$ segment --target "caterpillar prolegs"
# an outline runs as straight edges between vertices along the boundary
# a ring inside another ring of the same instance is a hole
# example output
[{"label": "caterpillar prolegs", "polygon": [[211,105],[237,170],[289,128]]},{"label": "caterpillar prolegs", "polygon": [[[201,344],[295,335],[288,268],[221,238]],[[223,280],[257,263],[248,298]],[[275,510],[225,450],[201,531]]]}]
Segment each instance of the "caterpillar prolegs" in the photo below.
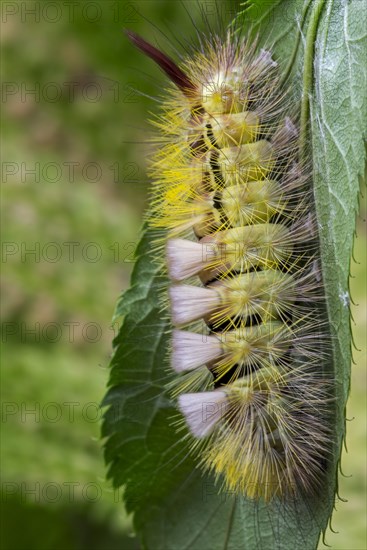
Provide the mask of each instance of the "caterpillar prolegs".
[{"label": "caterpillar prolegs", "polygon": [[322,370],[327,344],[323,316],[323,291],[318,258],[317,225],[315,220],[310,171],[304,156],[300,157],[297,115],[287,92],[280,87],[280,69],[268,50],[258,50],[256,44],[231,33],[224,39],[213,38],[179,67],[168,57],[128,30],[129,39],[161,67],[172,81],[162,105],[162,113],[156,121],[160,144],[150,166],[154,184],[149,223],[158,233],[156,247],[170,280],[168,291],[171,320],[173,325],[171,367],[178,374],[175,389],[177,404],[192,435],[192,445],[203,467],[213,471],[227,489],[254,499],[292,496],[301,492],[312,493],[319,489],[331,445],[327,419],[329,413],[330,383]]}]

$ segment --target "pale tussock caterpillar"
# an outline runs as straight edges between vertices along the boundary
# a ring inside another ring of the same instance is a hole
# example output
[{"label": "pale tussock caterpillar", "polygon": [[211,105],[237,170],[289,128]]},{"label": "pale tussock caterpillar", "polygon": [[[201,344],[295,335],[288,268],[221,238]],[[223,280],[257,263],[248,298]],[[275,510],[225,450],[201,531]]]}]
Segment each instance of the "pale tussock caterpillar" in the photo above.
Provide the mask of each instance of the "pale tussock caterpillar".
[{"label": "pale tussock caterpillar", "polygon": [[299,146],[298,117],[286,90],[281,86],[279,66],[269,51],[231,31],[225,38],[213,37],[202,43],[202,49],[184,61],[180,67],[166,55],[131,31],[127,31],[130,40],[157,63],[172,82],[155,123],[159,130],[159,145],[152,161],[153,195],[147,223],[157,230],[156,252],[171,282],[167,290],[173,327],[171,367],[177,374],[174,389],[178,407],[192,435],[192,447],[203,467],[213,471],[227,489],[255,500],[292,497],[303,493],[312,495],[320,490],[332,444],[329,421],[332,384],[323,367],[330,345],[323,312],[323,289],[319,263],[317,224],[315,220],[311,176],[307,157]]}]

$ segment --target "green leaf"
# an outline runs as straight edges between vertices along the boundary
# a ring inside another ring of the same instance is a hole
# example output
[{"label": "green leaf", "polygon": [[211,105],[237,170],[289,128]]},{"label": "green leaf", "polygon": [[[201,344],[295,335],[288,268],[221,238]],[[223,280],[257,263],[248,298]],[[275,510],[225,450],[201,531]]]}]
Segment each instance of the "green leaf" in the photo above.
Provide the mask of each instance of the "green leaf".
[{"label": "green leaf", "polygon": [[358,209],[359,181],[364,175],[366,155],[365,146],[367,123],[367,70],[366,66],[367,52],[366,38],[367,12],[365,2],[358,0],[347,2],[340,1],[327,3],[323,12],[316,45],[314,86],[310,103],[316,209],[319,223],[322,263],[328,302],[328,310],[334,342],[335,375],[340,383],[339,420],[344,423],[344,408],[349,389],[351,356],[350,314],[349,309],[349,275],[356,216]]},{"label": "green leaf", "polygon": [[164,279],[150,255],[151,231],[146,229],[137,252],[138,259],[132,277],[132,285],[117,306],[117,314],[126,316],[115,342],[115,352],[111,365],[110,389],[103,404],[110,406],[105,415],[103,434],[106,438],[106,459],[114,486],[125,486],[124,498],[128,511],[134,513],[134,526],[147,550],[222,549],[316,549],[320,533],[326,528],[333,507],[337,469],[344,432],[344,409],[348,393],[351,355],[348,298],[348,279],[358,193],[358,178],[363,172],[364,161],[363,132],[366,127],[366,106],[363,102],[366,76],[363,34],[365,30],[363,1],[300,1],[266,2],[257,0],[246,3],[243,24],[247,29],[252,24],[261,44],[271,44],[289,82],[295,99],[300,101],[303,119],[303,137],[312,147],[316,209],[320,228],[321,251],[328,310],[334,346],[333,368],[338,382],[338,409],[334,424],[339,437],[334,449],[335,461],[329,471],[328,487],[314,499],[299,500],[281,505],[277,501],[268,506],[226,493],[219,494],[212,477],[202,474],[188,450],[187,443],[177,436],[173,423],[175,411],[165,390],[167,379],[166,349],[168,345],[170,326],[160,305],[159,296]]}]

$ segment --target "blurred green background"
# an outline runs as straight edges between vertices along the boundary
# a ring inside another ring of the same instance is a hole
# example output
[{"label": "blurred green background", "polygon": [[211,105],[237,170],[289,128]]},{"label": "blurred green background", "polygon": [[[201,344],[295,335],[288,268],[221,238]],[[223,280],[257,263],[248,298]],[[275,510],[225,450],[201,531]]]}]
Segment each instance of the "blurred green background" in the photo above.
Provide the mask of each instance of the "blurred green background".
[{"label": "blurred green background", "polygon": [[[155,97],[159,96],[164,80],[158,69],[131,46],[120,30],[126,26],[159,43],[174,55],[173,43],[182,50],[195,34],[190,16],[203,28],[198,3],[163,0],[131,2],[108,1],[82,2],[2,2],[2,207],[3,213],[2,278],[2,548],[10,550],[131,549],[140,548],[132,533],[131,520],[124,512],[121,491],[113,491],[106,477],[99,437],[101,412],[98,406],[105,392],[112,339],[118,327],[110,323],[119,292],[127,288],[142,217],[147,201],[148,182],[145,173],[149,111],[156,111]],[[339,534],[328,533],[327,542],[335,549],[366,549],[365,523],[366,503],[366,374],[364,365],[366,325],[365,205],[359,218],[355,252],[357,263],[353,264],[352,295],[359,307],[353,307],[356,353],[348,415],[348,452],[343,459],[343,472],[353,477],[341,478],[341,496],[349,501],[338,505],[332,526]],[[203,4],[208,23],[215,25],[215,5],[209,1]],[[234,13],[233,2],[220,3],[224,19],[231,20]],[[134,88],[144,91],[145,96],[135,93]]]}]

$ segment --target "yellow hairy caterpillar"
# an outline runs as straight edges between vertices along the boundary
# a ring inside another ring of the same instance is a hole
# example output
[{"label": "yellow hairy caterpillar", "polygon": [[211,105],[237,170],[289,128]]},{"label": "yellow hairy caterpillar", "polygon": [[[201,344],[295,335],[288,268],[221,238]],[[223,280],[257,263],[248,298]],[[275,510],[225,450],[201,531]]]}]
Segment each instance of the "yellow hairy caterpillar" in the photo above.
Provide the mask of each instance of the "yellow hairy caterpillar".
[{"label": "yellow hairy caterpillar", "polygon": [[168,57],[131,31],[127,31],[130,40],[161,67],[171,80],[157,124],[160,144],[152,160],[151,171],[154,182],[152,202],[148,222],[157,232],[156,248],[170,280],[168,291],[170,316],[173,327],[170,364],[177,377],[174,394],[192,438],[192,446],[203,467],[213,471],[225,488],[253,499],[289,498],[303,493],[312,494],[320,490],[332,443],[328,421],[330,397],[330,383],[322,369],[328,344],[323,313],[323,290],[318,258],[317,224],[315,220],[310,171],[304,156],[300,155],[298,122],[287,93],[281,89],[279,67],[268,50],[259,50],[253,42],[230,32],[224,40],[213,37],[179,67]]}]

